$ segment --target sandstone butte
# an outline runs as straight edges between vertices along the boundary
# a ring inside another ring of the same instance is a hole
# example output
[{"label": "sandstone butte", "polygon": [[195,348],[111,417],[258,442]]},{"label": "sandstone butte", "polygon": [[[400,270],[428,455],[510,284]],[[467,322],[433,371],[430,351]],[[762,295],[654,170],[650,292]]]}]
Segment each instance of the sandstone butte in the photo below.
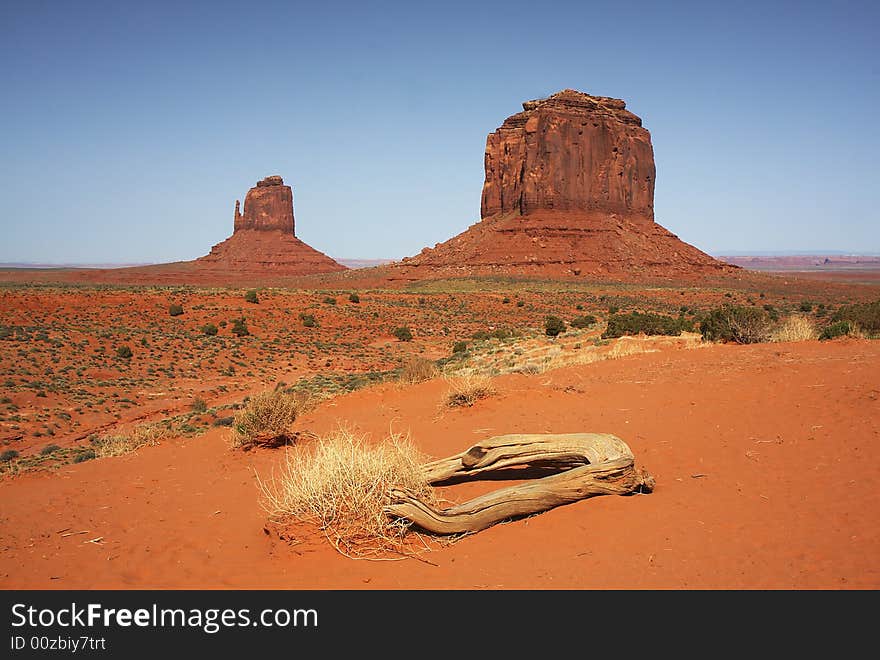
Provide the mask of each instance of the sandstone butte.
[{"label": "sandstone butte", "polygon": [[293,210],[293,197],[291,187],[284,184],[282,177],[276,175],[264,178],[247,192],[242,214],[239,200],[235,201],[233,235],[213,247],[209,254],[192,262],[200,270],[220,270],[228,272],[259,273],[270,275],[303,275],[343,271],[347,268],[295,237],[295,224]]},{"label": "sandstone butte", "polygon": [[639,117],[626,109],[624,100],[595,96],[568,89],[543,99],[523,102],[523,111],[509,117],[487,139],[485,153],[485,177],[481,205],[481,220],[459,235],[393,265],[403,278],[412,278],[476,274],[577,275],[670,276],[733,272],[734,267],[719,261],[683,241],[654,221],[655,164],[650,134]]}]

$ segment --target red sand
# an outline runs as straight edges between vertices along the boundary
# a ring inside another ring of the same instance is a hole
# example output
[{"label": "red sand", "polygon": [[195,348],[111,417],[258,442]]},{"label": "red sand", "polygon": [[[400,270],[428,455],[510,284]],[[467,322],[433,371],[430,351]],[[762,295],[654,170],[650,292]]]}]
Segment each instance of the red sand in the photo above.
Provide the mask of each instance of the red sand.
[{"label": "red sand", "polygon": [[340,556],[319,538],[292,545],[266,534],[253,470],[265,475],[282,457],[282,450],[241,453],[229,449],[224,428],[190,440],[172,440],[120,458],[106,459],[0,480],[0,588],[367,588],[673,588],[770,588],[877,589],[880,585],[880,411],[880,341],[846,341],[711,347],[639,355],[531,376],[511,375],[495,379],[500,394],[465,410],[439,410],[445,386],[441,378],[408,388],[385,384],[332,400],[297,422],[299,428],[321,433],[343,422],[378,438],[392,429],[407,432],[426,453],[440,457],[459,451],[480,438],[515,432],[612,432],[625,440],[658,483],[651,495],[597,497],[523,520],[502,524],[425,555],[433,565],[412,559],[391,562],[357,561]]}]

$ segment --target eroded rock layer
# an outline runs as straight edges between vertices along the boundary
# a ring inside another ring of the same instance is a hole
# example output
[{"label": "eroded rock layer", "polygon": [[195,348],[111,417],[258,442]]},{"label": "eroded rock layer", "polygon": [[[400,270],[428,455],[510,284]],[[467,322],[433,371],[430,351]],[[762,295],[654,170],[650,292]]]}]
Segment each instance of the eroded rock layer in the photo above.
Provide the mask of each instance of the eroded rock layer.
[{"label": "eroded rock layer", "polygon": [[546,99],[523,102],[523,111],[510,117],[486,139],[485,178],[481,203],[481,221],[457,236],[396,265],[401,275],[410,278],[478,274],[575,275],[676,276],[734,269],[691,246],[654,222],[655,167],[650,135],[638,117],[627,110],[624,101],[565,90]]}]

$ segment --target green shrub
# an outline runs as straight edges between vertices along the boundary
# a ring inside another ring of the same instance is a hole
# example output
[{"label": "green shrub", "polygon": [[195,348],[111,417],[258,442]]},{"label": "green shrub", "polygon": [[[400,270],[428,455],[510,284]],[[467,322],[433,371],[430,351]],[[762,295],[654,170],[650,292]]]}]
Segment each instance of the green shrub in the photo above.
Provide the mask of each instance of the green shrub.
[{"label": "green shrub", "polygon": [[400,341],[411,341],[413,337],[412,333],[408,326],[403,326],[394,329],[392,334]]},{"label": "green shrub", "polygon": [[847,336],[853,332],[853,325],[848,321],[838,321],[830,324],[823,329],[819,336],[819,340],[828,340],[837,338],[843,336]]},{"label": "green shrub", "polygon": [[546,317],[544,327],[546,335],[551,337],[555,337],[566,331],[566,324],[562,319],[556,316],[551,315]]},{"label": "green shrub", "polygon": [[812,312],[813,307],[812,302],[808,301],[802,301],[799,306],[799,311],[806,313]]},{"label": "green shrub", "polygon": [[133,355],[132,351],[129,346],[125,345],[120,345],[122,346],[117,347],[116,352],[117,357],[124,359],[130,359]]},{"label": "green shrub", "polygon": [[218,333],[218,329],[216,325],[212,323],[209,323],[202,326],[201,330],[205,335],[210,336],[216,336]]},{"label": "green shrub", "polygon": [[726,305],[711,311],[700,320],[700,328],[703,339],[709,341],[731,341],[742,344],[747,344],[767,341],[769,337],[771,319],[763,309],[729,305]]},{"label": "green shrub", "polygon": [[0,453],[0,462],[8,462],[18,457],[20,453],[16,450],[12,449],[8,449]]},{"label": "green shrub", "polygon": [[462,353],[466,351],[468,346],[467,342],[463,341],[456,341],[453,345],[452,351],[454,355],[455,354]]},{"label": "green shrub", "polygon": [[171,304],[169,307],[169,316],[178,316],[183,315],[184,311],[182,306],[178,304]]},{"label": "green shrub", "polygon": [[358,294],[356,293],[351,293],[349,296],[349,302],[356,303],[360,303],[360,299]]},{"label": "green shrub", "polygon": [[87,449],[80,452],[73,458],[73,463],[79,463],[94,459],[96,458],[96,454],[95,450],[91,449]]},{"label": "green shrub", "polygon": [[310,328],[319,326],[318,325],[314,315],[301,313],[299,317],[304,327],[308,327]]},{"label": "green shrub", "polygon": [[656,335],[664,335],[675,336],[680,335],[682,331],[691,329],[690,324],[682,317],[676,318],[659,314],[649,313],[631,312],[633,313],[613,315],[609,317],[606,330],[602,333],[602,338],[615,338],[627,335],[634,335],[643,334],[651,336]]},{"label": "green shrub", "polygon": [[571,327],[581,329],[589,327],[597,322],[596,316],[591,315],[584,315],[573,318],[570,323]]},{"label": "green shrub", "polygon": [[198,413],[202,413],[206,412],[208,406],[205,400],[197,396],[193,401],[191,405],[191,411]]},{"label": "green shrub", "polygon": [[249,335],[250,333],[244,318],[236,319],[233,321],[233,325],[231,329],[232,334],[240,337]]},{"label": "green shrub", "polygon": [[258,304],[259,302],[256,290],[248,290],[244,296],[244,300],[249,303]]},{"label": "green shrub", "polygon": [[212,426],[219,427],[221,426],[226,427],[231,427],[234,421],[234,417],[230,416],[225,417],[219,417],[212,421]]},{"label": "green shrub", "polygon": [[846,305],[837,310],[832,317],[831,322],[848,321],[869,336],[875,336],[880,334],[880,300],[874,302]]},{"label": "green shrub", "polygon": [[523,307],[525,303],[522,300],[518,300],[516,304],[517,307]]},{"label": "green shrub", "polygon": [[62,448],[56,444],[51,444],[42,448],[40,452],[41,456],[45,456],[49,455]]},{"label": "green shrub", "polygon": [[324,298],[323,302],[330,305],[335,305],[338,303],[337,302],[336,298],[329,296],[328,296]]},{"label": "green shrub", "polygon": [[503,304],[509,304],[510,302],[510,298],[508,297],[504,297],[502,301]]}]

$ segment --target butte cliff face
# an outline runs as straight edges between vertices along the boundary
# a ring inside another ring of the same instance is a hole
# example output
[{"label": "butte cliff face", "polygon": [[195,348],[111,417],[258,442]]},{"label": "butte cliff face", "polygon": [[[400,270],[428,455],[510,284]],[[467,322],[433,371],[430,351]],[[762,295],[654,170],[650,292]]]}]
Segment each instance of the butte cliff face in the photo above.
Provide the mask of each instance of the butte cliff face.
[{"label": "butte cliff face", "polygon": [[407,276],[500,273],[547,275],[619,274],[624,275],[678,275],[730,268],[681,240],[654,222],[655,167],[650,135],[638,117],[627,110],[622,100],[564,90],[545,99],[523,102],[523,111],[511,116],[487,138],[480,221],[465,232],[399,264]]},{"label": "butte cliff face", "polygon": [[210,253],[194,262],[199,267],[251,274],[292,275],[302,275],[347,270],[342,265],[296,238],[293,208],[293,197],[291,187],[284,184],[282,177],[276,175],[264,178],[248,191],[242,213],[239,201],[235,202],[233,236],[213,247]]}]

